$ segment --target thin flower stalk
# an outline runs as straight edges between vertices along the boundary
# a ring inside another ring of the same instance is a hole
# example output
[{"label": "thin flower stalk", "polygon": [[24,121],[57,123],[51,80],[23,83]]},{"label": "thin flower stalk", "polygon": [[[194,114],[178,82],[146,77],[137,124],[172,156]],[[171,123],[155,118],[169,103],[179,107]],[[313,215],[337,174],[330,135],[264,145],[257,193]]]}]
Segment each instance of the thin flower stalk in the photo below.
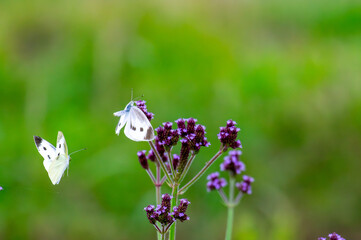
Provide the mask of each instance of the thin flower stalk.
[{"label": "thin flower stalk", "polygon": [[181,195],[185,193],[191,185],[193,185],[206,171],[218,158],[219,157],[220,157],[223,152],[223,148],[220,149],[211,159],[211,160],[206,163],[206,164],[199,173],[195,176],[186,184],[179,190],[179,194]]},{"label": "thin flower stalk", "polygon": [[189,169],[192,163],[196,156],[196,154],[192,153],[192,154],[186,165],[184,170],[179,178],[179,183],[181,183],[186,175],[187,175]]},{"label": "thin flower stalk", "polygon": [[149,141],[149,143],[152,149],[156,156],[156,158],[162,169],[170,184],[173,185],[173,181],[171,177],[169,175],[167,169],[158,152],[154,145],[155,144],[151,141]]}]

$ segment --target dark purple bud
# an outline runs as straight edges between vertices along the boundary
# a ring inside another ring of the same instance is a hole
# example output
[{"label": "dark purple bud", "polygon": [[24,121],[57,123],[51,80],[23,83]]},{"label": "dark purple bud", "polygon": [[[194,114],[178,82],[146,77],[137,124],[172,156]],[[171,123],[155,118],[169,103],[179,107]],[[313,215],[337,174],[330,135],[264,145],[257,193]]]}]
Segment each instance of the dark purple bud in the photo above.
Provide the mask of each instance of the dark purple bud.
[{"label": "dark purple bud", "polygon": [[149,168],[148,162],[145,154],[146,151],[144,150],[142,151],[138,151],[137,155],[140,163],[141,165],[144,169],[148,170]]},{"label": "dark purple bud", "polygon": [[191,118],[190,117],[187,121],[187,130],[188,134],[194,133],[195,131],[195,125],[197,121],[197,119]]},{"label": "dark purple bud", "polygon": [[150,205],[144,208],[145,212],[146,210],[147,216],[147,217],[149,221],[151,224],[155,224],[156,222],[155,216],[154,213],[154,206],[152,205]]},{"label": "dark purple bud", "polygon": [[151,150],[148,152],[147,159],[153,162],[155,162],[156,158],[155,154],[154,154],[153,150]]},{"label": "dark purple bud", "polygon": [[162,197],[162,201],[161,205],[162,207],[166,207],[166,211],[168,211],[169,213],[171,206],[171,202],[172,196],[171,196],[168,194],[163,194]]},{"label": "dark purple bud", "polygon": [[207,178],[209,181],[213,181],[219,178],[219,173],[217,172],[213,172],[215,173],[211,173],[210,176],[209,174]]},{"label": "dark purple bud", "polygon": [[174,170],[176,170],[179,164],[180,160],[180,156],[179,156],[176,154],[174,154],[173,157],[173,166]]},{"label": "dark purple bud", "polygon": [[218,138],[221,142],[224,147],[224,151],[225,151],[230,147],[234,149],[238,148],[242,148],[242,146],[240,140],[237,140],[238,134],[238,133],[240,130],[240,129],[235,127],[236,122],[229,120],[228,119],[226,127],[220,127],[220,131],[218,135]]},{"label": "dark purple bud", "polygon": [[180,157],[178,171],[181,173],[183,171],[186,164],[187,163],[190,152],[190,144],[188,139],[186,138],[180,140],[182,144],[180,152]]},{"label": "dark purple bud", "polygon": [[185,211],[186,213],[187,208],[190,203],[187,199],[181,199],[180,202],[180,204],[176,207],[173,208],[173,214],[174,218],[182,222],[188,220],[189,220],[189,218],[186,214]]},{"label": "dark purple bud", "polygon": [[177,123],[179,135],[182,137],[185,137],[187,135],[187,131],[185,123],[185,119],[179,118],[181,119],[176,120],[175,122]]}]

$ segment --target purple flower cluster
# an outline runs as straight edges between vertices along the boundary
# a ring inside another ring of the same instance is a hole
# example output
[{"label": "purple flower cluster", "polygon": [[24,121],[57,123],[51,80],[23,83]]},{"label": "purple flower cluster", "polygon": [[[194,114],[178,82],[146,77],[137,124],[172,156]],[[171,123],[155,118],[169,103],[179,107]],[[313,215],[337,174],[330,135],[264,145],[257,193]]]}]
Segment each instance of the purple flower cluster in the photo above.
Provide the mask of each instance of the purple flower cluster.
[{"label": "purple flower cluster", "polygon": [[[335,233],[332,233],[328,235],[329,239],[330,240],[346,240],[338,234],[334,232]],[[318,238],[318,240],[325,240],[327,239],[323,237],[319,237],[321,238]]]},{"label": "purple flower cluster", "polygon": [[154,130],[157,132],[156,141],[160,146],[164,146],[166,148],[170,149],[171,147],[176,145],[179,139],[179,133],[178,129],[172,129],[172,123],[170,122],[165,122],[167,123],[163,123],[163,127],[161,126]]},{"label": "purple flower cluster", "polygon": [[170,225],[177,220],[179,220],[182,222],[186,220],[189,220],[189,218],[186,214],[186,212],[187,208],[190,203],[189,201],[185,199],[181,199],[179,205],[173,208],[173,212],[170,212],[171,208],[171,201],[172,197],[168,194],[163,194],[162,197],[162,203],[155,208],[152,204],[144,208],[147,214],[147,217],[150,223],[155,225],[157,221],[158,222],[162,224],[161,225],[165,227]]},{"label": "purple flower cluster", "polygon": [[220,165],[220,169],[223,171],[229,171],[233,176],[241,174],[242,171],[245,171],[245,167],[244,163],[239,160],[240,156],[242,153],[243,152],[234,150],[229,152],[229,155],[224,158],[224,162]]},{"label": "purple flower cluster", "polygon": [[254,178],[250,177],[246,175],[243,176],[243,181],[239,183],[236,183],[236,187],[243,193],[250,195],[252,192],[251,183],[254,182]]},{"label": "purple flower cluster", "polygon": [[206,147],[210,146],[210,144],[205,136],[206,132],[205,131],[205,126],[198,124],[196,124],[197,120],[198,119],[190,118],[187,120],[181,118],[175,121],[177,123],[179,135],[184,139],[187,139],[189,144],[190,150],[195,151],[193,152],[198,153],[201,147]]},{"label": "purple flower cluster", "polygon": [[220,127],[220,131],[218,135],[218,138],[221,142],[224,148],[224,152],[225,151],[230,147],[234,149],[238,148],[242,148],[242,146],[240,140],[237,140],[238,134],[238,132],[241,130],[235,126],[236,124],[236,122],[232,120],[228,120],[227,123],[226,127]]},{"label": "purple flower cluster", "polygon": [[219,173],[217,172],[213,172],[215,173],[211,173],[207,178],[208,179],[207,188],[208,191],[217,190],[218,190],[226,186],[227,184],[226,180],[223,178],[219,178]]},{"label": "purple flower cluster", "polygon": [[3,189],[0,185],[0,191],[4,190]]},{"label": "purple flower cluster", "polygon": [[147,106],[145,105],[146,101],[142,100],[137,101],[135,102],[137,107],[145,114],[149,121],[151,121],[153,119],[154,115],[153,113],[147,111]]},{"label": "purple flower cluster", "polygon": [[186,212],[187,208],[190,203],[187,199],[180,199],[180,201],[179,205],[174,207],[173,210],[173,214],[174,218],[182,222],[190,219],[185,212]]},{"label": "purple flower cluster", "polygon": [[172,197],[168,194],[163,194],[162,197],[162,203],[155,208],[152,204],[143,209],[147,212],[147,217],[150,223],[155,224],[156,222],[157,221],[164,225],[172,224],[175,220],[170,212],[171,204],[171,199]]}]

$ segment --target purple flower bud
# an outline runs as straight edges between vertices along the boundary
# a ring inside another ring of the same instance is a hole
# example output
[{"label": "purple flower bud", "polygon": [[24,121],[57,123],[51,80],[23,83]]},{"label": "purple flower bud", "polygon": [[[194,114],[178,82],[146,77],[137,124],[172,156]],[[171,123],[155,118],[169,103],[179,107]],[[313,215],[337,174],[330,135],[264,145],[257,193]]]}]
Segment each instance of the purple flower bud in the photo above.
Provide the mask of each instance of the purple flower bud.
[{"label": "purple flower bud", "polygon": [[197,119],[191,118],[190,117],[187,121],[187,133],[190,134],[195,132],[195,125],[197,121]]},{"label": "purple flower bud", "polygon": [[186,164],[187,163],[190,152],[190,144],[188,139],[186,138],[184,138],[180,140],[182,145],[181,147],[180,154],[180,158],[179,162],[178,171],[181,173],[183,171]]},{"label": "purple flower bud", "polygon": [[176,154],[174,154],[173,157],[173,166],[174,170],[176,170],[179,164],[180,160],[180,156],[179,156]]},{"label": "purple flower bud", "polygon": [[174,218],[180,220],[182,222],[190,219],[189,218],[185,213],[187,209],[187,208],[190,203],[187,199],[181,199],[179,205],[173,208],[173,214]]},{"label": "purple flower bud", "polygon": [[227,185],[227,181],[223,178],[219,178],[219,173],[217,172],[215,172],[208,175],[207,179],[209,180],[207,184],[207,190],[210,191],[214,190],[218,190],[226,186]]},{"label": "purple flower bud", "polygon": [[147,217],[148,219],[151,224],[155,224],[156,222],[156,218],[155,220],[156,216],[154,214],[154,206],[152,205],[150,205],[144,208],[144,209],[146,212],[147,213]]},{"label": "purple flower bud", "polygon": [[318,238],[318,240],[325,240],[327,239],[323,237],[319,237],[321,238]]},{"label": "purple flower bud", "polygon": [[242,146],[240,140],[237,140],[238,134],[238,133],[240,130],[240,129],[235,127],[236,122],[235,122],[232,120],[228,120],[227,123],[226,127],[220,127],[220,131],[218,135],[218,138],[221,142],[224,147],[224,151],[225,151],[230,147],[234,149],[238,148],[242,148]]},{"label": "purple flower bud", "polygon": [[224,157],[224,161],[220,166],[221,170],[224,171],[229,171],[233,176],[236,175],[241,174],[241,172],[245,170],[245,166],[243,162],[239,161],[239,158],[241,154],[241,151],[230,151],[228,156]]},{"label": "purple flower bud", "polygon": [[236,183],[236,187],[242,192],[246,194],[249,194],[249,196],[252,192],[251,184],[255,181],[254,180],[253,178],[246,175],[243,176],[243,181],[240,183]]},{"label": "purple flower bud", "polygon": [[187,131],[185,123],[185,119],[179,118],[181,119],[176,120],[175,122],[177,123],[179,135],[182,137],[185,137],[187,135]]},{"label": "purple flower bud", "polygon": [[147,157],[147,159],[153,162],[155,162],[156,158],[155,154],[154,154],[153,150],[149,150]]},{"label": "purple flower bud", "polygon": [[171,202],[172,196],[171,196],[168,194],[163,194],[162,197],[162,201],[161,206],[166,208],[165,209],[168,213],[170,210],[171,206]]},{"label": "purple flower bud", "polygon": [[148,170],[149,168],[148,162],[145,154],[146,151],[144,150],[142,151],[138,151],[137,155],[140,163],[141,165],[144,169]]},{"label": "purple flower bud", "polygon": [[0,185],[0,191],[4,190],[3,189]]},{"label": "purple flower bud", "polygon": [[151,121],[153,119],[154,115],[153,113],[149,112],[147,112],[147,108],[145,104],[147,102],[143,100],[140,100],[135,102],[137,107],[145,114],[149,121]]}]

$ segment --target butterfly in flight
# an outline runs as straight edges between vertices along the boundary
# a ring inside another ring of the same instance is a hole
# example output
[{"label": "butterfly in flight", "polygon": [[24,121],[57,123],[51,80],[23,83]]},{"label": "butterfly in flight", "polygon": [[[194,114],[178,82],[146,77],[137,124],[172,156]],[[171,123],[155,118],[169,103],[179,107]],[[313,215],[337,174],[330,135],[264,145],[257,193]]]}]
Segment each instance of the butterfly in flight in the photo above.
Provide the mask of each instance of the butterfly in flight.
[{"label": "butterfly in flight", "polygon": [[68,154],[68,150],[66,142],[63,134],[60,130],[58,133],[56,146],[55,148],[52,144],[38,136],[34,136],[34,140],[37,148],[39,152],[44,159],[43,164],[46,170],[53,185],[59,184],[61,178],[66,169],[69,167],[70,156]]},{"label": "butterfly in flight", "polygon": [[121,129],[125,126],[124,132],[126,136],[130,139],[134,141],[152,141],[155,137],[153,128],[145,114],[136,106],[134,101],[130,101],[127,105],[124,110],[113,113],[115,117],[121,117],[116,127],[115,131],[118,136]]}]

